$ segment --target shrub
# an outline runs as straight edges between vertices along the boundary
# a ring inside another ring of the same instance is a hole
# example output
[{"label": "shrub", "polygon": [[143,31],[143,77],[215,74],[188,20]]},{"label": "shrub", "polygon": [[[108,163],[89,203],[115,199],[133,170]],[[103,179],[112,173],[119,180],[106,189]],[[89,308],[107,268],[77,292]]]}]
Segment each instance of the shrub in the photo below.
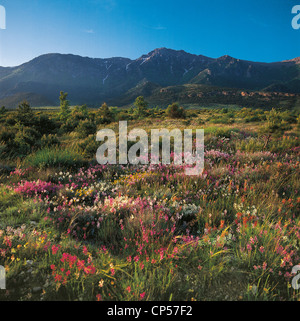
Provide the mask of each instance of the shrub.
[{"label": "shrub", "polygon": [[43,137],[41,139],[41,147],[44,148],[48,148],[54,146],[59,146],[60,144],[60,142],[56,134],[55,135],[51,135],[52,134],[48,135],[43,135]]},{"label": "shrub", "polygon": [[76,129],[76,131],[79,135],[80,138],[84,138],[88,137],[88,136],[96,133],[97,129],[97,127],[95,123],[89,120],[81,120],[79,124]]},{"label": "shrub", "polygon": [[140,97],[137,97],[134,103],[135,108],[136,107],[134,111],[134,115],[139,118],[143,118],[145,115],[147,110],[148,104],[148,102],[144,100],[144,97],[142,96],[138,96]]},{"label": "shrub", "polygon": [[96,152],[99,146],[99,142],[96,141],[96,139],[95,135],[92,135],[87,138],[81,143],[79,145],[79,149],[84,157],[87,158],[95,158]]},{"label": "shrub", "polygon": [[25,159],[25,163],[27,166],[31,166],[43,169],[50,167],[56,167],[70,169],[77,168],[85,165],[85,162],[82,156],[75,152],[71,150],[66,149],[48,148],[40,150],[34,154],[30,155]]},{"label": "shrub", "polygon": [[33,111],[28,102],[25,101],[19,105],[17,109],[16,117],[16,121],[25,126],[33,126],[36,120],[35,115]]},{"label": "shrub", "polygon": [[215,124],[219,123],[217,124],[230,124],[234,123],[234,119],[232,118],[230,114],[224,114],[224,116],[216,116],[212,118],[210,118],[210,122]]},{"label": "shrub", "polygon": [[12,148],[12,152],[16,153],[18,157],[23,157],[29,154],[35,149],[37,149],[40,145],[40,133],[38,132],[33,128],[28,127],[24,127],[19,130],[15,136],[14,141],[14,145]]},{"label": "shrub", "polygon": [[166,115],[171,118],[185,118],[186,116],[185,109],[184,111],[183,107],[179,107],[177,103],[172,103],[174,104],[169,105],[166,111]]},{"label": "shrub", "polygon": [[99,109],[96,114],[96,123],[99,124],[107,124],[111,123],[114,119],[114,115],[113,114],[109,108],[106,103],[103,103],[101,107]]},{"label": "shrub", "polygon": [[58,126],[58,124],[54,119],[50,118],[47,114],[41,114],[36,118],[34,126],[37,131],[42,135],[47,134],[53,134]]}]

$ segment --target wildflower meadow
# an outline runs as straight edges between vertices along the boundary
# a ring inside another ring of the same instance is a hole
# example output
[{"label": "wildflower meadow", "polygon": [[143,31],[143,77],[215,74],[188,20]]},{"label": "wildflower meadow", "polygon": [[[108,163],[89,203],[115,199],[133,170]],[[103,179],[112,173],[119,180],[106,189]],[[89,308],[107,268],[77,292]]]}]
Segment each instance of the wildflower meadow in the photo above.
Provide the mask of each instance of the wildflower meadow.
[{"label": "wildflower meadow", "polygon": [[[23,110],[7,112],[1,115],[0,147],[1,151],[0,220],[0,265],[5,268],[6,288],[0,290],[0,300],[45,301],[210,301],[214,300],[235,301],[296,301],[300,299],[300,292],[293,284],[293,267],[300,264],[300,194],[300,143],[300,122],[298,113],[270,110],[235,109],[229,112],[222,109],[187,110],[183,118],[172,118],[162,110],[146,110],[143,118],[128,111],[109,110],[109,118],[96,110],[81,112],[78,108],[63,121],[56,111]],[[96,151],[100,143],[95,140],[97,130],[105,128],[117,129],[119,119],[128,119],[128,127],[149,130],[153,128],[204,129],[205,137],[204,170],[200,175],[190,176],[185,174],[185,165],[168,164],[124,165],[97,164]],[[215,120],[229,116],[232,121],[228,125]],[[41,118],[50,125],[44,127],[39,126]],[[248,120],[255,115],[255,121]]]}]

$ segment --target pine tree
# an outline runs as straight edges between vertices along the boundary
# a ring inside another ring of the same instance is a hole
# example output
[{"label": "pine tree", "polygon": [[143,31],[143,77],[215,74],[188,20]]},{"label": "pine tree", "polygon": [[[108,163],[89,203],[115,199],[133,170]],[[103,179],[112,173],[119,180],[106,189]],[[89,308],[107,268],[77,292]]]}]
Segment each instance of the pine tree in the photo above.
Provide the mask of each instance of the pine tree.
[{"label": "pine tree", "polygon": [[60,93],[60,98],[59,96],[60,102],[60,111],[59,116],[61,120],[65,120],[69,117],[71,112],[69,102],[67,99],[68,93],[64,93],[62,90]]}]

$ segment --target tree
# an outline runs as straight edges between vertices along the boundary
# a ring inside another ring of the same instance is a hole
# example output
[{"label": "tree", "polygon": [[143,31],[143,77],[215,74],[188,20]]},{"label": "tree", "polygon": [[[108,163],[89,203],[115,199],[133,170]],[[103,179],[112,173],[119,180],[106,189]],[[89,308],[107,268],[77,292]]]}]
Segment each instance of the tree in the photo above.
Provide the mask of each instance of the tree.
[{"label": "tree", "polygon": [[139,117],[141,117],[145,116],[145,112],[146,112],[148,106],[148,102],[146,101],[145,100],[143,96],[138,96],[140,97],[137,97],[134,103],[135,108],[136,107],[135,111],[135,115]]},{"label": "tree", "polygon": [[6,107],[4,106],[3,105],[0,109],[0,115],[2,115],[6,113],[7,111]]},{"label": "tree", "polygon": [[67,99],[68,93],[64,93],[62,90],[60,93],[60,98],[59,96],[60,102],[60,111],[59,116],[61,120],[66,120],[69,116],[71,112],[69,102]]},{"label": "tree", "polygon": [[111,111],[105,102],[104,102],[97,112],[97,123],[106,124],[111,123],[113,121],[114,117],[113,113]]},{"label": "tree", "polygon": [[279,111],[277,111],[273,108],[266,116],[266,123],[264,127],[259,132],[265,136],[265,141],[264,148],[266,148],[272,136],[275,137],[279,137],[283,135],[285,131],[289,130],[291,127],[287,122],[283,120]]},{"label": "tree", "polygon": [[166,111],[166,115],[171,118],[185,118],[186,116],[185,112],[183,108],[184,107],[179,107],[177,103],[171,103],[173,104],[169,105]]},{"label": "tree", "polygon": [[77,125],[76,131],[78,134],[80,138],[85,138],[92,134],[95,134],[97,130],[97,126],[96,125],[93,121],[86,119],[87,120],[82,120],[80,121],[78,127]]},{"label": "tree", "polygon": [[87,105],[84,105],[80,106],[75,106],[71,113],[72,117],[78,120],[83,120],[88,118],[89,117],[89,113]]},{"label": "tree", "polygon": [[23,101],[18,107],[17,109],[16,120],[18,122],[22,125],[30,127],[31,126],[34,124],[36,119],[33,111],[30,105],[27,101]]}]

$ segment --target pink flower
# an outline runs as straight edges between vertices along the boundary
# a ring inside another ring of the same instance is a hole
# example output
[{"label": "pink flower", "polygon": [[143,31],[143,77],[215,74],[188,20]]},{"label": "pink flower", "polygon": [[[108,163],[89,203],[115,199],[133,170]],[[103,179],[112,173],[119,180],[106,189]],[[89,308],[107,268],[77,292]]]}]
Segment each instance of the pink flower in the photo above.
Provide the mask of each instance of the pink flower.
[{"label": "pink flower", "polygon": [[144,292],[140,294],[140,298],[141,300],[144,299],[146,293]]},{"label": "pink flower", "polygon": [[52,254],[55,255],[59,249],[59,247],[58,247],[54,245],[53,245],[51,249],[52,249]]},{"label": "pink flower", "polygon": [[262,266],[263,270],[266,270],[267,264],[265,261]]},{"label": "pink flower", "polygon": [[264,251],[264,247],[262,245],[259,249],[259,250],[262,254]]},{"label": "pink flower", "polygon": [[126,289],[128,292],[129,294],[131,291],[131,287],[129,285]]}]

